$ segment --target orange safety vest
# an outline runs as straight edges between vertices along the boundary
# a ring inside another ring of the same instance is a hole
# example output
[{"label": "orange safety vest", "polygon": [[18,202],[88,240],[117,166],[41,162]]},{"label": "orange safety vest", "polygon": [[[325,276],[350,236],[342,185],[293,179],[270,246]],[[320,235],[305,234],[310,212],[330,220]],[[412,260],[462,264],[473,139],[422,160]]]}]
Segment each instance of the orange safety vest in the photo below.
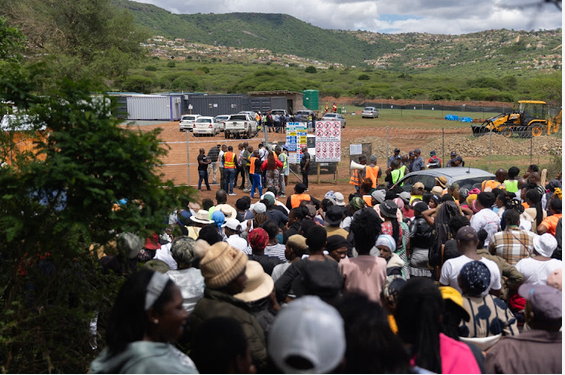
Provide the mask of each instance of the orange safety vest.
[{"label": "orange safety vest", "polygon": [[235,154],[232,152],[227,152],[224,154],[225,162],[225,169],[235,169]]},{"label": "orange safety vest", "polygon": [[481,190],[484,192],[487,187],[489,187],[492,189],[490,190],[497,188],[504,188],[498,181],[494,180],[484,180],[481,186]]},{"label": "orange safety vest", "polygon": [[294,194],[290,196],[291,200],[291,207],[294,208],[299,207],[300,203],[303,201],[310,201],[311,199],[310,195],[306,194]]},{"label": "orange safety vest", "polygon": [[255,163],[258,158],[256,157],[251,157],[250,160],[250,169],[249,174],[255,174]]},{"label": "orange safety vest", "polygon": [[359,186],[361,185],[361,181],[359,177],[359,170],[353,170],[352,173],[349,183],[355,186]]},{"label": "orange safety vest", "polygon": [[378,184],[378,178],[379,168],[378,166],[372,167],[368,165],[367,165],[365,169],[365,178],[369,178],[371,179],[373,184],[371,187],[376,188]]},{"label": "orange safety vest", "polygon": [[364,201],[366,202],[367,206],[372,207],[373,207],[372,202],[372,197],[369,195],[364,195],[363,198]]}]

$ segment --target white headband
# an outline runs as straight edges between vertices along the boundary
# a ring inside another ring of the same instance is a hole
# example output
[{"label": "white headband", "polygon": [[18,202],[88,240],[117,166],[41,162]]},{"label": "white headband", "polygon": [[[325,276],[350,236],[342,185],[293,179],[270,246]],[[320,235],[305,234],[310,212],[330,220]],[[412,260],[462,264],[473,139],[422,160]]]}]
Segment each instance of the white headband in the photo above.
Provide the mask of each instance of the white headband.
[{"label": "white headband", "polygon": [[145,312],[152,306],[162,293],[167,283],[171,279],[165,275],[155,271],[147,287],[145,298]]}]

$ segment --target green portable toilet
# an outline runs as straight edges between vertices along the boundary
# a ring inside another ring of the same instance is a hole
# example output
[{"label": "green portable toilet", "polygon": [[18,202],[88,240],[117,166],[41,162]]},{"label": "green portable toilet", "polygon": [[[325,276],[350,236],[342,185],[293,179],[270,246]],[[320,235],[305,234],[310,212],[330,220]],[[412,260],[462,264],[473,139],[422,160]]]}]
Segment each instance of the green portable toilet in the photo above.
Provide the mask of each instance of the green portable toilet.
[{"label": "green portable toilet", "polygon": [[307,109],[314,111],[318,111],[319,109],[319,94],[318,90],[303,90],[303,106]]}]

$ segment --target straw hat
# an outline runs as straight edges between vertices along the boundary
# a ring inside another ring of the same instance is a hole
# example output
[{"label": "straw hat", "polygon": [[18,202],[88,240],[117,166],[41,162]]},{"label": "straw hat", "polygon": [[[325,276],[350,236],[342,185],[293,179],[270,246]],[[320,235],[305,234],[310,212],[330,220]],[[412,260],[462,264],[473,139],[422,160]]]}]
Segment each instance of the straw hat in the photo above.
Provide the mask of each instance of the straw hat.
[{"label": "straw hat", "polygon": [[263,267],[256,261],[248,260],[246,271],[245,273],[248,279],[245,288],[241,293],[234,295],[234,297],[247,302],[253,302],[264,298],[270,295],[274,287],[274,281],[268,274],[264,272]]},{"label": "straw hat", "polygon": [[216,206],[216,211],[221,211],[225,216],[225,220],[231,219],[232,218],[236,218],[237,213],[236,209],[231,206],[227,204],[221,204]]},{"label": "straw hat", "polygon": [[205,224],[209,224],[213,223],[213,220],[210,220],[210,218],[209,211],[203,210],[199,210],[196,215],[191,217],[191,220],[197,223]]}]

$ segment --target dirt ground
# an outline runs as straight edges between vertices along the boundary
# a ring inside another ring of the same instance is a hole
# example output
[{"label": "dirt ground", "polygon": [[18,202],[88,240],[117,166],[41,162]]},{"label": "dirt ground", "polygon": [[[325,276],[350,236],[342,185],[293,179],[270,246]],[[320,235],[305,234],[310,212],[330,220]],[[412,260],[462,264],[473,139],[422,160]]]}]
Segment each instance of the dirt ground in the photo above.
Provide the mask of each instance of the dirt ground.
[{"label": "dirt ground", "polygon": [[[419,128],[399,128],[389,129],[388,136],[386,128],[377,126],[350,126],[342,130],[342,161],[339,165],[335,178],[333,174],[321,174],[319,185],[317,175],[310,175],[310,194],[320,199],[330,190],[342,192],[346,197],[355,190],[349,183],[349,145],[357,143],[372,143],[372,153],[378,157],[378,165],[385,171],[387,155],[391,155],[396,147],[401,148],[401,154],[407,154],[410,149],[421,148],[423,157],[427,162],[427,156],[432,149],[436,150],[445,163],[449,158],[450,147],[455,147],[467,152],[467,160],[472,161],[479,160],[489,141],[480,138],[476,139],[470,138],[471,132],[469,127],[446,129],[432,129],[423,127]],[[197,158],[200,148],[204,148],[207,154],[209,149],[217,144],[232,145],[236,151],[238,144],[247,141],[255,148],[265,140],[262,131],[257,137],[250,140],[238,139],[225,140],[223,132],[213,137],[196,137],[191,133],[179,132],[178,121],[158,124],[137,127],[142,131],[148,131],[157,128],[162,128],[160,138],[163,142],[163,147],[169,147],[168,156],[163,159],[164,165],[161,170],[164,179],[171,179],[177,184],[188,184],[194,186],[198,184]],[[509,140],[503,139],[492,148],[493,155],[510,155]],[[285,141],[285,134],[267,133],[268,143],[275,142],[282,145]],[[200,191],[199,201],[205,198],[214,198],[215,191],[219,189],[219,185],[211,185],[212,191]],[[292,192],[292,187],[300,180],[291,173],[288,180],[291,187],[286,193]],[[229,203],[233,203],[244,194],[240,189],[233,189],[237,196],[229,197]],[[520,160],[524,159],[520,165],[526,164],[523,155]],[[219,183],[220,178],[218,170],[217,177]],[[562,153],[560,144],[558,152]],[[488,157],[489,148],[485,150]],[[547,154],[547,150],[539,150]],[[212,182],[211,175],[208,181]],[[186,165],[188,159],[190,165]],[[472,152],[471,148],[477,149]]]}]

